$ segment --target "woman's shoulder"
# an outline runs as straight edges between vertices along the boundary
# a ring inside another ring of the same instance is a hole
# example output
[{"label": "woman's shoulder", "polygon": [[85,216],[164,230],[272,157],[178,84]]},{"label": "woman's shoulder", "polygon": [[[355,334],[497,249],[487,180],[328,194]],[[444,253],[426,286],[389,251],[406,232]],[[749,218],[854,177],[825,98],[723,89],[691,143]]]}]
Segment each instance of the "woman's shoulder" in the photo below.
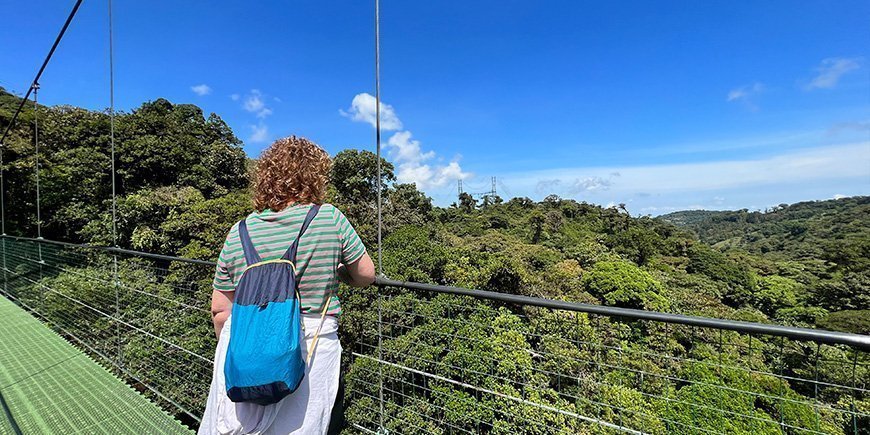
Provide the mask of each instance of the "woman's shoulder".
[{"label": "woman's shoulder", "polygon": [[319,214],[326,215],[324,216],[334,217],[341,212],[337,207],[330,203],[324,203],[320,205],[320,209]]},{"label": "woman's shoulder", "polygon": [[232,239],[238,238],[240,224],[245,221],[247,225],[251,224],[248,222],[255,220],[259,213],[255,210],[249,213],[240,219],[234,222],[229,229],[227,236]]},{"label": "woman's shoulder", "polygon": [[334,220],[337,225],[342,225],[347,219],[346,215],[342,212],[340,208],[332,204],[326,203],[321,205],[321,209],[323,213],[329,215]]}]

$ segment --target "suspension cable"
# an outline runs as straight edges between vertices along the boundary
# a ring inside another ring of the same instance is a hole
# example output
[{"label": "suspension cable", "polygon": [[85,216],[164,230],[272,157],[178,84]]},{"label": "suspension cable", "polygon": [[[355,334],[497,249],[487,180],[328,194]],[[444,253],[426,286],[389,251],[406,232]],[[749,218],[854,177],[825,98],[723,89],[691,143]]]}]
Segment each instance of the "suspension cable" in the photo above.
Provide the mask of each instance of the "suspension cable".
[{"label": "suspension cable", "polygon": [[[374,0],[375,6],[375,74],[376,120],[377,184],[377,219],[378,223],[377,248],[378,275],[383,277],[382,254],[382,179],[381,146],[380,105],[380,53],[379,12],[379,0]],[[383,364],[378,364],[379,402],[379,434],[384,431]],[[382,332],[382,296],[378,290],[378,349],[379,359],[383,361]]]},{"label": "suspension cable", "polygon": [[[111,167],[112,201],[112,241],[113,247],[118,248],[117,233],[117,216],[115,151],[115,117],[114,94],[114,59],[113,26],[113,4],[112,0],[108,0],[108,21],[109,75],[109,95],[110,99],[109,112],[110,119]],[[118,262],[118,256],[116,252],[113,256],[113,284],[115,300],[115,317],[121,319],[119,286],[120,284]],[[121,335],[120,324],[116,322],[115,332],[118,339],[117,353],[118,363],[122,367],[124,364],[124,360],[123,343],[121,339]]]},{"label": "suspension cable", "polygon": [[111,162],[112,205],[112,241],[114,247],[118,247],[117,238],[117,217],[116,210],[117,206],[116,195],[116,180],[115,157],[115,117],[114,94],[114,71],[113,38],[113,23],[112,0],[108,0],[108,15],[109,59],[109,89],[110,105],[109,109],[110,121]]},{"label": "suspension cable", "polygon": [[0,232],[2,235],[6,235],[5,228],[5,184],[3,152],[5,147],[4,143],[0,142]]},{"label": "suspension cable", "polygon": [[376,120],[376,140],[377,162],[377,217],[378,225],[377,248],[378,275],[383,275],[382,256],[382,184],[381,145],[380,106],[380,53],[379,12],[379,0],[375,0],[375,74]]},{"label": "suspension cable", "polygon": [[35,157],[35,170],[36,192],[37,233],[37,238],[42,239],[41,230],[41,226],[42,222],[41,217],[40,194],[40,170],[39,147],[39,117],[38,96],[39,84],[35,82],[31,88],[33,92],[34,110],[34,135]]},{"label": "suspension cable", "polygon": [[25,102],[29,99],[31,92],[35,90],[34,87],[38,87],[38,83],[41,76],[51,58],[70,24],[77,12],[83,0],[77,0],[73,8],[60,31],[43,63],[31,84],[26,94],[21,101],[9,124],[0,139],[0,144],[4,144],[7,137],[15,123],[17,118],[24,106]]}]

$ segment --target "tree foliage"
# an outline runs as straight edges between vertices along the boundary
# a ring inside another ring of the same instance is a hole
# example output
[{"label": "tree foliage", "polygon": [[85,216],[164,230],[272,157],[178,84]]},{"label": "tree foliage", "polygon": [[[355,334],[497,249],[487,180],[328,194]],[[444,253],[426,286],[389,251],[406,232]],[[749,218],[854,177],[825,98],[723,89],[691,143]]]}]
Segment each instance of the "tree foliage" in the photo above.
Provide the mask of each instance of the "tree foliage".
[{"label": "tree foliage", "polygon": [[[383,269],[390,278],[594,304],[868,333],[870,233],[867,197],[777,207],[767,212],[681,212],[658,219],[631,216],[625,206],[604,207],[551,195],[541,200],[460,195],[453,207],[438,207],[413,184],[395,183],[394,167],[383,159],[380,181],[375,153],[350,149],[337,153],[330,176],[329,199],[348,216],[370,249],[377,242],[377,200],[383,200]],[[714,336],[619,319],[495,304],[475,299],[390,290],[341,288],[343,344],[349,350],[384,327],[384,353],[405,367],[441,377],[425,382],[426,392],[406,393],[405,386],[421,380],[394,367],[378,367],[363,357],[348,363],[348,419],[371,422],[379,370],[385,372],[387,390],[404,392],[384,405],[397,430],[425,433],[479,432],[504,433],[599,433],[553,408],[614,421],[652,433],[692,433],[692,425],[712,431],[734,433],[780,433],[782,426],[769,421],[833,432],[846,431],[849,422],[826,410],[849,397],[835,387],[819,391],[769,375],[786,365],[783,375],[846,385],[870,377],[866,366],[815,365],[806,356],[818,351],[822,361],[850,361],[851,354],[839,347],[802,344],[778,348],[772,339],[725,334]],[[107,114],[69,107],[40,107],[43,233],[46,238],[122,247],[199,259],[215,259],[230,226],[251,211],[247,172],[249,163],[231,129],[215,114],[206,117],[198,107],[159,99],[116,117],[117,243],[112,238],[109,122]],[[213,345],[207,321],[191,314],[167,315],[168,303],[179,301],[181,287],[196,285],[198,305],[207,306],[210,272],[175,265],[156,275],[157,264],[140,259],[121,262],[118,269],[129,282],[149,282],[162,303],[129,293],[122,316],[174,336],[207,355]],[[58,295],[46,297],[38,292],[45,285],[94,305],[106,304],[109,278],[106,257],[96,257],[44,275],[39,286],[27,285],[19,294],[24,302],[41,303],[65,330],[96,336],[111,336],[109,323],[75,323],[81,307]],[[35,166],[31,124],[36,113],[29,106],[3,150],[8,232],[23,235],[35,235]],[[203,386],[144,363],[166,351],[160,342],[137,337],[120,344],[131,368],[173,394],[203,391]],[[8,122],[18,100],[0,90],[0,120]],[[484,395],[443,379],[457,379],[499,393]],[[92,343],[98,351],[115,352],[119,342]],[[381,325],[372,304],[381,296]],[[824,404],[816,409],[805,406],[810,397]],[[860,398],[851,406],[868,407],[866,398]],[[103,277],[98,286],[88,276]],[[754,399],[740,390],[758,392]],[[523,403],[505,397],[524,397]]]}]

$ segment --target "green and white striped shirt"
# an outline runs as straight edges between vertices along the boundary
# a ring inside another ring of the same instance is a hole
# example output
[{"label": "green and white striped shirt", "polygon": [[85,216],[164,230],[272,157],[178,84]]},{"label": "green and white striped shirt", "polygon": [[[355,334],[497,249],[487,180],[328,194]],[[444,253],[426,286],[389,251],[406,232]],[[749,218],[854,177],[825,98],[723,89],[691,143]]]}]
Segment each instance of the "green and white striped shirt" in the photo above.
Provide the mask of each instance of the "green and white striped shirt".
[{"label": "green and white striped shirt", "polygon": [[[327,294],[332,294],[327,314],[337,316],[342,312],[337,294],[338,286],[337,268],[340,263],[349,264],[355,262],[365,254],[365,247],[351,224],[341,212],[330,204],[324,204],[300,240],[295,265],[300,277],[299,288],[303,313],[320,313]],[[310,205],[292,205],[278,213],[268,210],[252,213],[245,219],[252,242],[263,261],[281,258],[299,232]],[[213,285],[215,290],[226,292],[233,291],[247,264],[238,233],[238,222],[229,232],[218,260]]]}]

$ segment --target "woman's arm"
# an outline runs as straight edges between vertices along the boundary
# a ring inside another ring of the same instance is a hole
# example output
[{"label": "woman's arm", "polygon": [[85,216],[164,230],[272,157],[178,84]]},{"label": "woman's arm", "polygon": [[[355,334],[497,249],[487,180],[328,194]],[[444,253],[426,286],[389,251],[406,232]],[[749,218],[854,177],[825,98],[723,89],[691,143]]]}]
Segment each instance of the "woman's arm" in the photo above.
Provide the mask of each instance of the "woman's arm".
[{"label": "woman's arm", "polygon": [[234,295],[234,292],[225,292],[213,290],[212,296],[211,309],[212,317],[216,336],[219,340],[223,326],[231,313]]},{"label": "woman's arm", "polygon": [[364,253],[362,257],[352,263],[346,265],[344,264],[339,265],[337,272],[339,280],[353,287],[363,287],[373,284],[375,277],[375,270],[374,265],[368,253]]}]

